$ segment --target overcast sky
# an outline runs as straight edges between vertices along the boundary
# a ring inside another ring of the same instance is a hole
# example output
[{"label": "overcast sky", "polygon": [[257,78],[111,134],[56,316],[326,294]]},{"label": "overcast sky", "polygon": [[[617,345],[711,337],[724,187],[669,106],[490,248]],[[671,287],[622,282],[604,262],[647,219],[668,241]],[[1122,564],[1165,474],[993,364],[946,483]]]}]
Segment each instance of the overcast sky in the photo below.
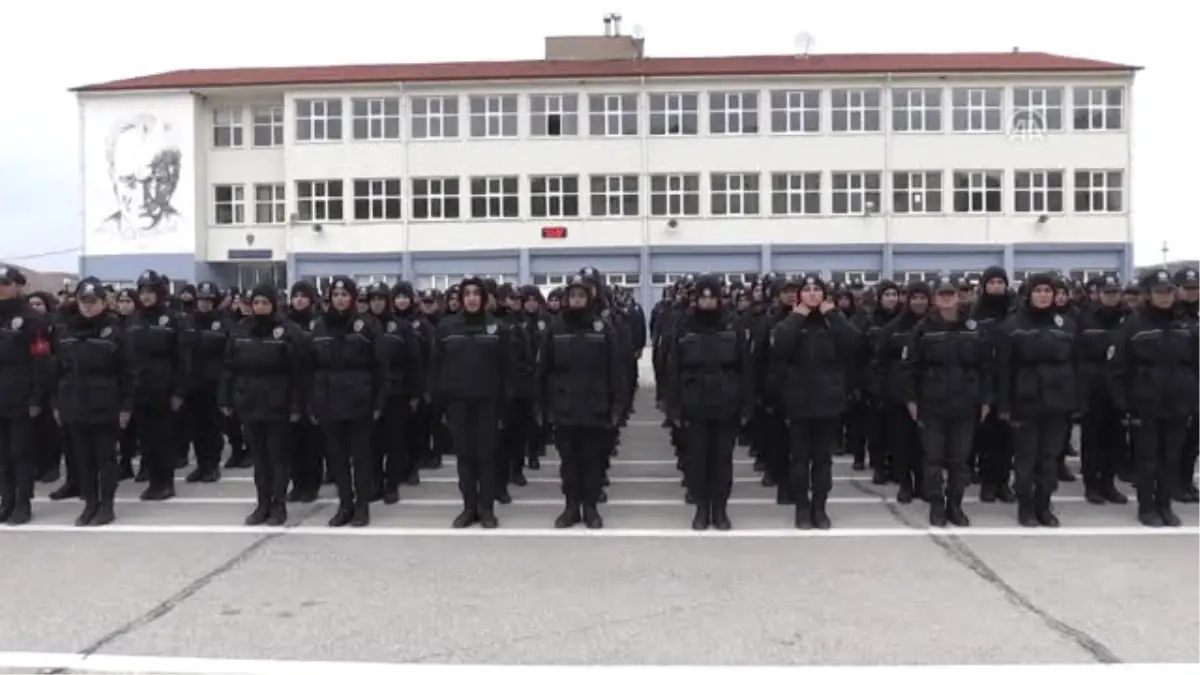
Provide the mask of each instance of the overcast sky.
[{"label": "overcast sky", "polygon": [[1171,258],[1200,258],[1200,230],[1196,207],[1179,201],[1198,192],[1190,174],[1200,150],[1200,99],[1196,75],[1200,65],[1192,42],[1193,8],[1160,1],[1133,3],[1104,0],[1009,0],[999,3],[928,0],[847,0],[842,3],[746,0],[705,3],[659,0],[461,0],[454,2],[355,0],[311,4],[302,0],[164,0],[144,6],[103,0],[11,2],[4,9],[5,39],[0,42],[0,73],[6,94],[0,108],[0,227],[4,228],[0,258],[44,270],[74,269],[80,238],[77,108],[69,86],[182,68],[540,58],[545,34],[599,34],[604,12],[622,12],[627,32],[640,25],[651,57],[792,52],[796,33],[813,34],[816,52],[963,51],[1047,51],[1145,66],[1135,85],[1134,221],[1137,265],[1159,262],[1164,239]]}]

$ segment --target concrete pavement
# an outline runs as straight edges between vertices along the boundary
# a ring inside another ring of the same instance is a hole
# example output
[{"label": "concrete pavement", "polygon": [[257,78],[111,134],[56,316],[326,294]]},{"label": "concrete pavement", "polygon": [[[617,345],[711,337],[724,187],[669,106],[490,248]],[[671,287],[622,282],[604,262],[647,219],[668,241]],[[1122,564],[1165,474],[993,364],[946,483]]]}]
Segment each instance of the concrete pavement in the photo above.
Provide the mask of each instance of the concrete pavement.
[{"label": "concrete pavement", "polygon": [[[318,504],[292,507],[288,529],[245,528],[240,521],[254,506],[249,471],[229,471],[218,485],[179,485],[179,499],[158,505],[136,502],[137,485],[121,486],[117,527],[81,530],[70,526],[80,504],[37,501],[33,526],[0,530],[0,601],[9,618],[0,631],[0,667],[57,668],[56,672],[301,672],[301,661],[339,662],[347,674],[355,672],[348,663],[866,665],[1200,662],[1200,514],[1194,505],[1180,508],[1184,529],[1147,530],[1136,525],[1134,508],[1083,504],[1078,483],[1063,485],[1058,498],[1059,530],[1017,528],[1013,505],[968,503],[973,528],[928,531],[923,504],[896,505],[893,486],[880,489],[839,458],[830,509],[834,530],[802,533],[792,529],[789,509],[773,505],[773,491],[761,487],[743,448],[738,450],[731,533],[693,533],[669,446],[654,414],[641,414],[626,431],[621,454],[614,462],[605,531],[555,531],[550,525],[561,507],[554,457],[500,510],[500,530],[448,530],[459,505],[452,467],[425,474],[422,486],[404,489],[400,505],[374,507],[371,528],[332,530],[324,526],[333,509],[329,485]],[[257,659],[257,664],[231,663],[216,659]]]}]

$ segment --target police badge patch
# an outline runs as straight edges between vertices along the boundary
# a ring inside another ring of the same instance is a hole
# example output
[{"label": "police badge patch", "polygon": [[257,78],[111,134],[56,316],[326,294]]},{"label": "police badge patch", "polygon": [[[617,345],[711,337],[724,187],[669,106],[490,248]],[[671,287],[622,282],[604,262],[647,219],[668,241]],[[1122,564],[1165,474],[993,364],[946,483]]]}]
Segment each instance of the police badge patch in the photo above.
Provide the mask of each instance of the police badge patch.
[{"label": "police badge patch", "polygon": [[387,325],[387,332],[394,332],[398,329],[398,324],[394,321],[389,321]]},{"label": "police badge patch", "polygon": [[489,335],[494,335],[497,331],[497,324],[489,324],[486,328],[486,333]]},{"label": "police badge patch", "polygon": [[352,328],[354,332],[361,332],[362,328],[363,328],[364,324],[363,320],[357,319],[353,324]]},{"label": "police badge patch", "polygon": [[596,319],[592,326],[594,330],[598,332],[602,331],[604,325],[602,321]]},{"label": "police badge patch", "polygon": [[544,320],[540,320],[537,322],[537,326],[539,330],[543,330],[546,328],[546,324]]},{"label": "police badge patch", "polygon": [[12,330],[19,330],[23,325],[23,318],[19,316],[12,318],[11,325]]},{"label": "police badge patch", "polygon": [[285,329],[281,326],[276,326],[272,332],[272,336],[276,339],[280,339],[284,335]]},{"label": "police badge patch", "polygon": [[1063,319],[1061,315],[1054,315],[1054,322],[1057,327],[1062,327],[1064,323]]},{"label": "police badge patch", "polygon": [[901,357],[900,357],[902,361],[907,359],[908,352],[908,348],[907,345],[902,348]]},{"label": "police badge patch", "polygon": [[965,323],[965,327],[969,330],[975,330],[977,327],[977,322],[973,319],[968,319]]},{"label": "police badge patch", "polygon": [[308,325],[308,328],[310,331],[314,329],[316,323],[316,319],[311,319]]},{"label": "police badge patch", "polygon": [[211,323],[210,329],[213,331],[219,331],[221,328],[221,324],[219,321],[215,321]]},{"label": "police badge patch", "polygon": [[158,321],[158,325],[162,327],[167,326],[170,320],[168,316],[164,314],[159,317]]},{"label": "police badge patch", "polygon": [[1106,355],[1106,360],[1113,360],[1115,353],[1115,345],[1111,345],[1107,348]]},{"label": "police badge patch", "polygon": [[420,328],[420,324],[419,320],[413,320],[410,325],[415,330],[419,329]]},{"label": "police badge patch", "polygon": [[102,338],[107,338],[112,335],[113,331],[112,326],[105,326],[98,335]]}]

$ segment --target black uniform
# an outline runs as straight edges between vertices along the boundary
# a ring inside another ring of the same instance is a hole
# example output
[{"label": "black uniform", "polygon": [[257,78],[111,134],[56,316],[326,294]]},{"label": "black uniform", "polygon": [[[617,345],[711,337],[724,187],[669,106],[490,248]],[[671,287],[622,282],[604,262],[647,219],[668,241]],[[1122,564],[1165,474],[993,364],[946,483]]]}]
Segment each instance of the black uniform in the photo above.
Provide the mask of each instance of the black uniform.
[{"label": "black uniform", "polygon": [[[309,415],[303,415],[300,420],[292,424],[292,488],[287,498],[289,502],[312,503],[318,498],[320,487],[325,476],[324,457],[325,453],[324,439],[315,419]],[[299,281],[292,286],[290,295],[294,305],[297,295],[306,298],[310,304],[302,310],[292,306],[287,309],[287,317],[304,335],[303,349],[311,348],[311,338],[318,314],[318,295],[316,289],[309,282]]]},{"label": "black uniform", "polygon": [[[114,499],[119,480],[117,448],[122,423],[128,424],[134,408],[134,356],[131,343],[117,315],[106,311],[90,319],[81,314],[75,306],[64,313],[53,340],[53,374],[52,401],[59,420],[69,437],[71,450],[75,455],[76,481],[85,503],[84,509],[76,521],[78,526],[105,525],[115,520]],[[89,296],[103,300],[103,286],[96,279],[86,279],[77,284],[76,297]]]},{"label": "black uniform", "polygon": [[220,298],[220,291],[211,281],[199,284],[197,291],[197,299],[213,302],[213,309],[205,311],[194,309],[189,321],[193,331],[193,385],[188,394],[184,409],[186,422],[189,427],[187,435],[194,447],[197,468],[186,476],[187,482],[214,482],[220,478],[219,466],[225,442],[221,432],[223,416],[219,412],[217,402],[219,385],[225,365],[226,349],[232,326],[230,319],[215,307]]},{"label": "black uniform", "polygon": [[[919,314],[910,307],[905,308],[898,316],[878,332],[873,347],[875,358],[874,368],[879,378],[880,414],[890,467],[894,478],[898,482],[897,499],[900,503],[910,503],[914,496],[923,496],[922,451],[919,430],[906,409],[905,375],[904,356],[911,347],[915,326],[925,315]],[[932,299],[931,289],[925,282],[915,282],[908,285],[908,301],[919,294]]]},{"label": "black uniform", "polygon": [[376,422],[375,435],[376,470],[382,469],[382,499],[391,505],[399,500],[398,487],[409,478],[417,476],[416,465],[417,449],[412,431],[416,410],[424,394],[424,364],[420,335],[412,322],[395,315],[392,308],[391,290],[385,287],[373,289],[371,296],[382,295],[387,299],[387,309],[377,317],[381,330],[379,337],[386,360],[386,371],[383,375],[388,396],[384,402],[380,419]]},{"label": "black uniform", "polygon": [[[698,306],[688,311],[680,323],[667,365],[666,403],[668,419],[684,430],[686,454],[684,465],[688,485],[696,505],[692,528],[702,530],[714,523],[720,530],[732,527],[727,512],[733,477],[733,453],[740,427],[752,416],[754,400],[754,356],[748,328],[740,331],[734,315],[718,307],[707,311]],[[697,298],[720,296],[720,280],[703,276],[697,283]]]},{"label": "black uniform", "polygon": [[[225,364],[218,392],[218,404],[227,415],[236,410],[244,425],[246,442],[254,463],[254,478],[257,500],[256,510],[246,519],[247,525],[283,525],[288,518],[285,503],[293,458],[291,424],[300,419],[307,403],[307,338],[299,328],[276,313],[263,316],[249,316],[241,319],[232,329],[226,345]],[[253,291],[254,295],[276,301],[273,287],[264,284]]]},{"label": "black uniform", "polygon": [[[18,296],[0,301],[0,521],[15,525],[28,523],[32,516],[31,506],[37,463],[33,431],[34,417],[48,413],[37,408],[38,403],[44,400],[47,383],[46,359],[49,349],[41,316],[28,308],[23,298]],[[15,286],[15,268],[0,268],[0,284]]]},{"label": "black uniform", "polygon": [[[1108,384],[1107,352],[1126,314],[1125,308],[1119,304],[1108,306],[1098,303],[1082,310],[1077,316],[1077,335],[1080,397],[1086,404],[1081,426],[1082,473],[1087,501],[1096,504],[1110,503],[1125,504],[1128,500],[1116,487],[1114,482],[1125,447],[1125,429],[1122,425],[1123,413],[1114,405]],[[1120,292],[1116,279],[1101,280],[1103,289]]]},{"label": "black uniform", "polygon": [[[1017,500],[1010,485],[1013,463],[1013,453],[1012,426],[999,418],[999,412],[994,405],[992,411],[979,423],[973,446],[974,463],[977,467],[981,486],[979,499],[986,503],[994,502],[998,499],[1006,504]],[[989,294],[985,292],[976,299],[971,309],[971,316],[989,341],[993,373],[996,373],[994,361],[999,328],[1013,311],[1014,295],[1008,291],[998,294]],[[1008,283],[1007,272],[999,266],[987,269],[980,282],[985,285],[991,280],[998,279]]]},{"label": "black uniform", "polygon": [[[583,520],[591,529],[603,526],[597,508],[601,492],[604,473],[604,461],[610,446],[609,431],[619,423],[623,415],[627,374],[615,328],[598,316],[593,307],[580,310],[569,309],[565,304],[561,312],[551,319],[541,336],[536,377],[538,408],[546,423],[553,426],[555,443],[562,461],[560,474],[566,507],[555,523],[556,527],[569,527]],[[582,280],[577,277],[576,284],[582,286]]]}]

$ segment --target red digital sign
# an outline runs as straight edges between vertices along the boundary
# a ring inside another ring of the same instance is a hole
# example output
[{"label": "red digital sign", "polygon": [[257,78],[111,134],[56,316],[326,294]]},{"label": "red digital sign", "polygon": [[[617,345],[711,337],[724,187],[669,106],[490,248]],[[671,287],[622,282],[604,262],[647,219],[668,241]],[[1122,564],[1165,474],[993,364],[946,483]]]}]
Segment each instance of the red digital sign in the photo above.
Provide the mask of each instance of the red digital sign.
[{"label": "red digital sign", "polygon": [[544,239],[566,239],[568,232],[567,227],[563,226],[550,226],[541,228],[541,237]]}]

